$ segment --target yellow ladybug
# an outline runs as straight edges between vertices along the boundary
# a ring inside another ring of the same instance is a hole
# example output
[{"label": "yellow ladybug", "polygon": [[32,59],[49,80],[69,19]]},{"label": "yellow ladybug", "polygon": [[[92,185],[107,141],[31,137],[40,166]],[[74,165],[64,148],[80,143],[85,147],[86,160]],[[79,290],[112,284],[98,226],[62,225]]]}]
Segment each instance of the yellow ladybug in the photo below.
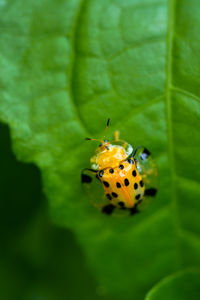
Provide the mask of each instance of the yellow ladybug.
[{"label": "yellow ladybug", "polygon": [[131,215],[139,212],[142,205],[148,196],[152,197],[156,195],[157,189],[157,169],[155,163],[152,158],[149,151],[143,147],[138,147],[135,149],[125,141],[119,139],[119,133],[117,130],[114,135],[114,141],[108,142],[110,141],[104,139],[106,131],[109,125],[110,119],[108,119],[103,138],[101,140],[86,138],[86,140],[101,141],[95,152],[95,155],[91,157],[90,161],[91,167],[87,168],[82,171],[82,182],[92,198],[92,202],[104,213],[110,215],[115,211],[116,212],[129,211]]}]

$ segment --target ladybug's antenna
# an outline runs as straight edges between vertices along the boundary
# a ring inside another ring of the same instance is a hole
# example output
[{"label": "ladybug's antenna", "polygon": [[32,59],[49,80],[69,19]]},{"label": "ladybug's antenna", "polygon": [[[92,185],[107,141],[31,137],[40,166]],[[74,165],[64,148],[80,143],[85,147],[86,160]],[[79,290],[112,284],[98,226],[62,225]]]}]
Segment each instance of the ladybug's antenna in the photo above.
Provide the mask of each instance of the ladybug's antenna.
[{"label": "ladybug's antenna", "polygon": [[86,137],[85,140],[96,141],[102,141],[99,139],[95,139]]},{"label": "ladybug's antenna", "polygon": [[110,123],[110,118],[108,118],[105,130],[104,129],[104,133],[102,139],[104,140],[106,133]]},{"label": "ladybug's antenna", "polygon": [[95,139],[86,137],[85,140],[96,141],[101,141],[99,142],[104,143],[104,140],[106,132],[109,126],[110,120],[110,118],[108,118],[105,130],[104,129],[104,134],[102,138],[103,139]]}]

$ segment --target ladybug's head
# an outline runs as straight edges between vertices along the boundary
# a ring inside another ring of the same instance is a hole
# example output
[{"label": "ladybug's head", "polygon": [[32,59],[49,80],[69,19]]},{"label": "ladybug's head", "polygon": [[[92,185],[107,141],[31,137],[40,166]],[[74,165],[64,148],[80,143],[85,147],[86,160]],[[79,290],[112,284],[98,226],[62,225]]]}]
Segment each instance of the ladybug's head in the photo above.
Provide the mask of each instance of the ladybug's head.
[{"label": "ladybug's head", "polygon": [[120,162],[126,159],[131,152],[132,151],[132,147],[126,142],[118,139],[119,134],[120,133],[116,132],[117,134],[115,137],[115,141],[110,142],[107,140],[103,138],[105,138],[105,134],[109,125],[110,119],[108,119],[106,127],[104,133],[102,140],[86,138],[86,140],[99,141],[100,141],[100,143],[96,150],[96,152],[94,156],[90,159],[91,167],[92,169],[99,170],[109,167],[113,168],[119,165]]},{"label": "ladybug's head", "polygon": [[117,167],[120,163],[122,161],[126,159],[127,158],[127,154],[125,148],[119,145],[116,145],[108,142],[106,143],[96,149],[96,154],[90,159],[91,165],[92,168],[100,170],[103,169],[110,167],[108,168],[113,168]]},{"label": "ladybug's head", "polygon": [[102,152],[103,151],[109,150],[109,146],[110,144],[108,140],[104,140],[100,142],[102,143],[99,144],[99,146],[96,151],[98,152]]}]

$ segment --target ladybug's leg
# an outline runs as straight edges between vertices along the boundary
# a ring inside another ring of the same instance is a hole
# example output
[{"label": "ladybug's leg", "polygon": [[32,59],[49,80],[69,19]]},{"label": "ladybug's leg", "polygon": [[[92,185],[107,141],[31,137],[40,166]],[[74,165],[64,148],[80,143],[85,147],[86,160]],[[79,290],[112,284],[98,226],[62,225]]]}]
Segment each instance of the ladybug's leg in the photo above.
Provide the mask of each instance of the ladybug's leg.
[{"label": "ladybug's leg", "polygon": [[109,204],[102,207],[102,212],[108,215],[111,215],[116,207],[116,206],[112,204]]},{"label": "ladybug's leg", "polygon": [[143,200],[138,200],[136,204],[134,205],[135,206],[129,209],[130,211],[130,215],[134,215],[135,214],[140,213],[140,210],[138,210],[138,205],[140,205],[142,201]]},{"label": "ladybug's leg", "polygon": [[130,208],[130,215],[134,215],[140,212],[137,207],[137,205],[136,205],[132,208]]},{"label": "ladybug's leg", "polygon": [[114,140],[118,142],[120,141],[123,142],[123,145],[122,145],[125,149],[127,147],[128,143],[119,139],[119,131],[115,131],[114,134]]},{"label": "ladybug's leg", "polygon": [[83,169],[81,175],[81,180],[83,184],[88,184],[92,182],[94,176],[97,172],[96,170],[85,168],[87,169]]},{"label": "ladybug's leg", "polygon": [[155,188],[149,188],[145,190],[145,196],[149,196],[154,197],[156,195],[157,191],[157,189]]},{"label": "ladybug's leg", "polygon": [[114,139],[115,141],[119,141],[119,131],[115,131],[114,134]]},{"label": "ladybug's leg", "polygon": [[145,189],[145,196],[148,196],[152,197],[156,195],[158,184],[158,173],[156,165],[153,159],[152,158],[150,151],[144,147],[141,147],[141,146],[136,148],[130,156],[131,158],[135,160],[137,170],[141,176],[144,183]]}]

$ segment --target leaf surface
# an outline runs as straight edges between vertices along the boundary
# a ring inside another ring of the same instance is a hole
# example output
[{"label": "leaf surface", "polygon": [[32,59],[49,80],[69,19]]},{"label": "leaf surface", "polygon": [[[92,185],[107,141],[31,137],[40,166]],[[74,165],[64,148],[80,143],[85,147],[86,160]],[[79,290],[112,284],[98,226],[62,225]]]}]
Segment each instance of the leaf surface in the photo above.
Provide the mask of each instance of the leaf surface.
[{"label": "leaf surface", "polygon": [[156,300],[161,299],[165,300],[172,299],[181,300],[194,299],[194,300],[199,298],[200,292],[200,274],[199,270],[185,270],[167,277],[165,278],[160,282],[149,292],[145,298],[145,300]]},{"label": "leaf surface", "polygon": [[[0,119],[10,125],[14,152],[20,160],[33,162],[39,166],[42,175],[44,190],[49,202],[51,219],[58,224],[73,230],[82,248],[91,269],[99,284],[98,290],[100,294],[116,299],[132,299],[134,294],[139,299],[143,299],[145,294],[158,280],[186,266],[200,264],[199,215],[200,179],[199,157],[200,145],[199,132],[200,110],[200,61],[199,57],[200,43],[199,38],[200,14],[198,1],[192,0],[168,1],[108,0],[93,0],[87,1],[69,0],[53,1],[20,0],[16,1],[1,1],[0,14],[1,41],[0,46],[0,86]],[[134,146],[145,145],[153,154],[158,165],[160,182],[158,195],[145,212],[133,218],[110,218],[101,214],[92,207],[83,192],[80,181],[80,170],[88,166],[96,144],[84,141],[85,136],[101,137],[108,116],[112,119],[108,138],[112,138],[112,131],[119,129],[122,138]]]}]

